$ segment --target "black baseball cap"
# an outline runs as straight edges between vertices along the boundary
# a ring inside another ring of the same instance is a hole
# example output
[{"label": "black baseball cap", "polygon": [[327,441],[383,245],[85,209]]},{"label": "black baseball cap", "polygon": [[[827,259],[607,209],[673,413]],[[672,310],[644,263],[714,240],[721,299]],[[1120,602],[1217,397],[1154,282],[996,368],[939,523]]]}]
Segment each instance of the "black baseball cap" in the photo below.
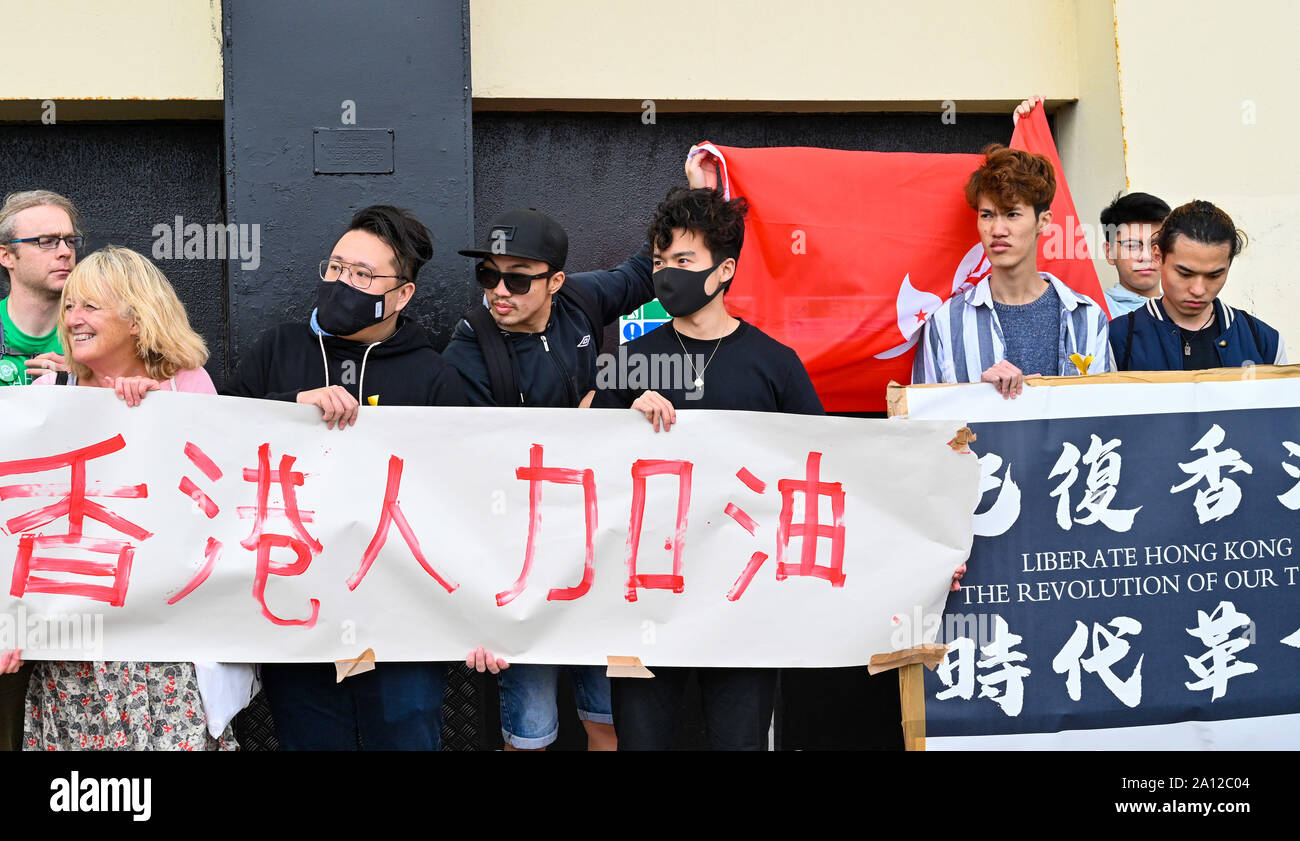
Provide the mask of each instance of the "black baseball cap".
[{"label": "black baseball cap", "polygon": [[567,259],[568,239],[563,227],[551,217],[537,210],[520,208],[506,211],[496,217],[490,225],[482,248],[459,250],[458,254],[470,257],[483,258],[494,256],[510,256],[545,262],[552,270],[562,270]]}]

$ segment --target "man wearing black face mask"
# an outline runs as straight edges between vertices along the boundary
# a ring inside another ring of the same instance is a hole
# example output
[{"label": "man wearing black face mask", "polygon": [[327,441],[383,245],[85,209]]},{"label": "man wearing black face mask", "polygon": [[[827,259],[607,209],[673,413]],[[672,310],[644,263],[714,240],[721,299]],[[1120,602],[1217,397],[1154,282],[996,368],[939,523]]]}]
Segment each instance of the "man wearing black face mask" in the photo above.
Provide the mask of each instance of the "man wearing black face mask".
[{"label": "man wearing black face mask", "polygon": [[232,395],[292,401],[319,407],[327,427],[343,429],[356,423],[360,405],[468,405],[459,375],[433,350],[422,327],[401,314],[414,295],[417,272],[432,255],[432,244],[427,229],[407,211],[381,204],[358,211],[326,260],[320,261],[316,305],[310,324],[283,324],[266,332],[246,355],[226,392]]},{"label": "man wearing black face mask", "polygon": [[[654,297],[650,258],[639,253],[614,269],[565,274],[569,239],[561,224],[547,214],[531,209],[512,209],[495,217],[481,245],[458,253],[479,260],[474,276],[484,295],[458,324],[443,356],[463,375],[471,404],[478,406],[578,407],[596,385],[600,339],[605,325],[647,303]],[[481,648],[469,653],[466,666],[500,675],[502,734],[507,750],[544,750],[559,734],[559,720],[556,699],[557,666],[543,664],[509,665],[506,661]],[[589,750],[613,749],[615,739],[610,720],[608,681],[601,666],[569,666],[579,716],[587,733]],[[706,175],[699,160],[687,163],[686,177],[693,186],[703,185]]]},{"label": "man wearing black face mask", "polygon": [[[468,405],[460,376],[433,350],[423,329],[401,313],[413,296],[417,273],[433,254],[428,229],[407,211],[381,204],[360,210],[319,268],[318,305],[310,323],[283,324],[266,332],[248,352],[225,393],[237,396],[292,401],[318,407],[328,428],[355,425],[360,405]],[[382,663],[373,671],[336,683],[333,664],[263,664],[262,677],[281,747],[288,750],[354,750],[359,742],[369,749],[439,749],[446,663]]]},{"label": "man wearing black face mask", "polygon": [[[629,388],[598,388],[593,406],[638,409],[658,429],[668,430],[677,422],[676,407],[761,411],[819,415],[825,412],[797,353],[727,312],[723,295],[734,278],[744,236],[745,199],[727,200],[716,190],[675,188],[658,207],[649,234],[653,245],[654,283],[657,296],[674,321],[624,346],[629,359],[641,354],[650,361],[676,356],[682,360],[680,381],[661,383],[658,391]],[[775,669],[701,668],[696,670],[703,700],[707,744],[711,750],[764,750],[772,714],[776,675]],[[655,679],[611,678],[614,722],[621,750],[664,750],[671,747],[674,721],[690,669],[653,667]]]},{"label": "man wearing black face mask", "polygon": [[[484,294],[483,306],[476,305],[458,325],[443,355],[464,376],[472,405],[576,407],[594,386],[601,335],[605,325],[649,302],[654,296],[649,258],[639,253],[612,270],[565,273],[569,238],[561,225],[550,216],[530,208],[505,211],[492,221],[482,246],[458,252],[481,261],[475,269],[476,279]],[[692,187],[703,187],[710,175],[699,158],[687,161],[686,178]]]}]

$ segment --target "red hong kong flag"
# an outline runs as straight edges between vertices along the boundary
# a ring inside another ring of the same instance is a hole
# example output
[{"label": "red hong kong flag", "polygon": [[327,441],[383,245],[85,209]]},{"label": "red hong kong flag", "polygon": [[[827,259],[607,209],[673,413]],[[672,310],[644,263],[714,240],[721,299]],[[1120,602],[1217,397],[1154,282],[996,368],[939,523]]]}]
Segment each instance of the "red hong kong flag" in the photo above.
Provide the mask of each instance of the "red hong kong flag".
[{"label": "red hong kong flag", "polygon": [[1053,163],[1057,180],[1057,189],[1051,205],[1053,221],[1039,241],[1039,269],[1052,273],[1072,289],[1093,299],[1109,313],[1108,304],[1103,293],[1088,246],[1085,232],[1081,224],[1065,177],[1063,168],[1042,107],[1037,107],[1018,121],[1009,144],[1011,148],[1022,149],[1046,156]]},{"label": "red hong kong flag", "polygon": [[[990,272],[979,240],[974,213],[964,201],[964,182],[983,160],[981,155],[859,152],[798,147],[749,149],[703,143],[698,146],[716,157],[721,180],[730,196],[745,196],[751,205],[737,279],[728,295],[728,309],[797,351],[827,411],[883,412],[888,381],[910,382],[912,357],[925,319],[954,292],[975,285]],[[1092,276],[1085,282],[1081,271],[1061,272],[1060,261],[1040,258],[1040,268],[1054,273],[1072,287],[1099,300],[1101,292],[1090,262],[1084,261]],[[1058,168],[1058,191],[1053,210],[1064,200],[1069,218],[1074,215],[1044,120],[1042,133]]]}]

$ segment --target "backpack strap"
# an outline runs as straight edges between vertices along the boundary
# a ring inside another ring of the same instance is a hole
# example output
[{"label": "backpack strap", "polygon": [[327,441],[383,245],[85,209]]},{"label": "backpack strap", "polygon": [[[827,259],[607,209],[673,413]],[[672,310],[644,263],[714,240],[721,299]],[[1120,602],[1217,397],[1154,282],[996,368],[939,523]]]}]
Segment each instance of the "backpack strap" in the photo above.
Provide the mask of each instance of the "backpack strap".
[{"label": "backpack strap", "polygon": [[1128,371],[1131,360],[1131,353],[1136,317],[1136,311],[1130,313],[1126,316],[1127,320],[1127,335],[1123,360],[1123,364],[1120,370]]},{"label": "backpack strap", "polygon": [[591,332],[593,347],[599,348],[604,328],[603,316],[598,302],[593,294],[586,288],[576,283],[565,283],[556,294],[565,298],[577,306],[588,322]]},{"label": "backpack strap", "polygon": [[67,371],[57,371],[55,383],[57,385],[68,385],[70,382],[70,373]]},{"label": "backpack strap", "polygon": [[471,327],[482,353],[488,373],[492,396],[498,406],[515,406],[523,404],[522,394],[515,378],[506,341],[488,310],[476,302],[464,316]]}]

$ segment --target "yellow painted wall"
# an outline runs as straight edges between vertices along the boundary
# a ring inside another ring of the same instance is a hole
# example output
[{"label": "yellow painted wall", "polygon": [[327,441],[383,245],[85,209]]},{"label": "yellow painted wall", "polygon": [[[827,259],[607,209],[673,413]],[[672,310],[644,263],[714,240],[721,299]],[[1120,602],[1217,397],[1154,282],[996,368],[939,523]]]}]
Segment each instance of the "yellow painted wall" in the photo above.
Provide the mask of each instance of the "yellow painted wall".
[{"label": "yellow painted wall", "polygon": [[1249,0],[1232,4],[1209,0],[1177,1],[1115,0],[1127,173],[1131,189],[1155,193],[1174,206],[1193,199],[1211,200],[1229,213],[1252,241],[1234,264],[1222,296],[1227,302],[1247,309],[1282,331],[1291,360],[1300,359],[1300,283],[1296,283],[1295,256],[1300,239],[1300,122],[1293,91],[1300,78],[1300,51],[1294,42],[1300,27],[1300,5],[1287,0]]},{"label": "yellow painted wall", "polygon": [[[712,0],[471,0],[472,73],[475,108],[639,109],[646,98],[664,112],[678,108],[796,111],[931,110],[952,99],[961,112],[1003,112],[1028,93],[1043,93],[1057,110],[1058,143],[1082,219],[1089,224],[1119,188],[1152,191],[1174,204],[1202,197],[1224,206],[1253,241],[1234,267],[1224,299],[1254,311],[1288,335],[1291,356],[1300,359],[1300,303],[1287,258],[1300,238],[1299,118],[1289,92],[1300,76],[1300,52],[1292,43],[1300,25],[1300,4],[1284,0],[1086,0]],[[61,0],[56,5],[0,0],[7,37],[0,37],[0,119],[39,119],[39,103],[49,98],[59,104],[59,118],[220,117],[222,99],[221,0]],[[1115,277],[1102,263],[1103,284]]]},{"label": "yellow painted wall", "polygon": [[223,101],[220,0],[59,0],[53,3],[6,0],[0,6],[4,26],[0,30],[0,100],[44,101],[115,99],[140,100]]},{"label": "yellow painted wall", "polygon": [[975,101],[1019,102],[1031,87],[1054,99],[1074,99],[1078,85],[1074,0],[798,0],[475,0],[471,0],[472,79],[476,106],[498,99],[643,101],[699,100],[852,103]]},{"label": "yellow painted wall", "polygon": [[[1075,26],[1079,73],[1078,101],[1060,108],[1056,121],[1056,141],[1080,221],[1093,230],[1099,230],[1099,214],[1119,191],[1125,188],[1125,167],[1116,52],[1114,8],[1111,0],[1077,0]],[[1108,287],[1117,282],[1115,271],[1105,262],[1099,241],[1089,241],[1102,287]]]}]

